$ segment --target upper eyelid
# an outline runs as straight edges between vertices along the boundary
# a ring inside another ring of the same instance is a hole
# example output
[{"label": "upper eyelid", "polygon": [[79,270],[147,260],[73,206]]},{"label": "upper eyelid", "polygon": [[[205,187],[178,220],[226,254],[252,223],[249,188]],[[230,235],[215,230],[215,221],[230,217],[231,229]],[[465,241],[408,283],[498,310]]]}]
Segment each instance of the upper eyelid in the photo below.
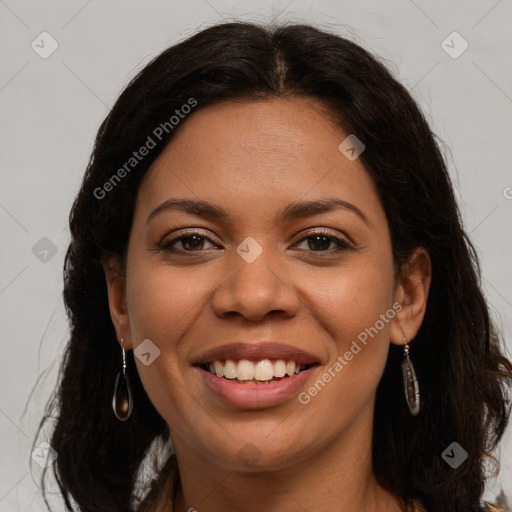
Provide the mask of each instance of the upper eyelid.
[{"label": "upper eyelid", "polygon": [[[213,244],[218,243],[207,234],[206,231],[201,228],[182,228],[186,231],[181,232],[181,228],[175,231],[179,232],[173,236],[170,240],[166,241],[167,235],[162,238],[160,245],[171,245],[183,239],[197,234],[197,235],[208,240]],[[352,246],[355,245],[354,241],[347,235],[343,233],[334,233],[329,229],[333,228],[309,228],[313,230],[312,232],[307,230],[299,235],[299,238],[294,243],[298,243],[310,237],[318,235],[322,235],[330,237],[334,239],[347,239],[346,243]]]},{"label": "upper eyelid", "polygon": [[[172,232],[173,236],[167,241],[174,242],[180,240],[180,239],[189,237],[197,234],[198,235],[209,240],[213,242],[212,237],[208,234],[203,229],[199,228],[183,228],[184,231],[182,233],[182,229],[176,230],[176,232]],[[161,243],[165,243],[167,239],[171,234],[170,232],[161,239]]]}]

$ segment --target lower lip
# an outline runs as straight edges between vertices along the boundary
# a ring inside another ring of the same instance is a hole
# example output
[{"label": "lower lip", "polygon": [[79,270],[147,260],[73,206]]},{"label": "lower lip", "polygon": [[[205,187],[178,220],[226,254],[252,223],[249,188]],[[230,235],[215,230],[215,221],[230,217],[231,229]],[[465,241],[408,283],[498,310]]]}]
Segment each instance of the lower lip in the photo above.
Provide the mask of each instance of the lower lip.
[{"label": "lower lip", "polygon": [[241,384],[231,380],[216,376],[198,366],[194,367],[199,371],[208,387],[220,398],[226,402],[238,408],[246,408],[255,409],[276,406],[286,401],[298,393],[318,365],[315,365],[300,373],[292,376],[282,378],[278,381],[271,382],[267,384]]}]

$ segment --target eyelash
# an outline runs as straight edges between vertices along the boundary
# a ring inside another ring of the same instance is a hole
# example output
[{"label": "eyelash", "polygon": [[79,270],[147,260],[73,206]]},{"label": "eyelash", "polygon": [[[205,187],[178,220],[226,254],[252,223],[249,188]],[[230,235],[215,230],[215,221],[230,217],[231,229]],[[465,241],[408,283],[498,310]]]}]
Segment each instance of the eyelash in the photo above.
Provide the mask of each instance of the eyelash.
[{"label": "eyelash", "polygon": [[[307,252],[311,252],[320,257],[330,255],[334,253],[339,253],[343,251],[354,249],[350,243],[343,239],[335,236],[323,230],[319,230],[309,234],[298,241],[297,244],[298,244],[316,236],[323,236],[329,239],[335,243],[337,247],[333,249],[329,249],[321,251],[306,250]],[[196,236],[209,241],[213,244],[215,243],[201,231],[191,231],[167,241],[163,241],[157,244],[157,248],[162,251],[176,254],[193,253],[200,253],[205,250],[192,251],[182,250],[177,250],[171,246],[181,241]]]}]

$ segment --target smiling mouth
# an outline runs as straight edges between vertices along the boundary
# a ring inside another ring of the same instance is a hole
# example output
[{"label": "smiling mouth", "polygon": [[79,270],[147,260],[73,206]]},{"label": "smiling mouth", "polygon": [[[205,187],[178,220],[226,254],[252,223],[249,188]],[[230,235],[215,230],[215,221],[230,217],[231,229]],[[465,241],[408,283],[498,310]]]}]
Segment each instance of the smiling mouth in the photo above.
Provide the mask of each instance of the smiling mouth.
[{"label": "smiling mouth", "polygon": [[216,360],[208,363],[204,363],[197,365],[202,369],[220,378],[241,384],[267,384],[289,378],[299,374],[315,365],[301,364],[292,360],[276,359],[278,360],[264,359],[252,361],[247,359],[235,360]]}]

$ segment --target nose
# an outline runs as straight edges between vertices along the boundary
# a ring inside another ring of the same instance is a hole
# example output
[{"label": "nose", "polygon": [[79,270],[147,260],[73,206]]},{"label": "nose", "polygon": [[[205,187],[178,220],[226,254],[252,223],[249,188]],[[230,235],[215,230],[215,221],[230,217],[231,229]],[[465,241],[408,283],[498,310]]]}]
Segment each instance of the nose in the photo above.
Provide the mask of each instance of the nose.
[{"label": "nose", "polygon": [[227,274],[217,285],[211,299],[214,312],[218,317],[223,317],[241,315],[250,321],[259,321],[270,313],[276,314],[280,313],[284,316],[291,317],[296,315],[299,307],[299,299],[294,289],[292,280],[288,277],[290,273],[286,271],[276,258],[271,256],[271,250],[267,248],[253,261],[249,263],[237,254],[233,254],[234,262],[233,266]]}]

